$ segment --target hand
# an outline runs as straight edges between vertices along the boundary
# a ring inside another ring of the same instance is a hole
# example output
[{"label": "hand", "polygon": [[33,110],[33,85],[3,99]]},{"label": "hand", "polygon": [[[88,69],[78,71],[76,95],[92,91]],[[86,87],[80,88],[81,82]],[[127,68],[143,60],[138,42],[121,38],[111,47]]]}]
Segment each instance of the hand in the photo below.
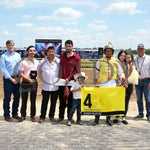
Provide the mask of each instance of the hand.
[{"label": "hand", "polygon": [[19,83],[20,79],[18,76],[17,78],[15,78],[17,85]]},{"label": "hand", "polygon": [[99,84],[95,84],[95,87],[99,87]]},{"label": "hand", "polygon": [[17,84],[18,82],[16,79],[12,78],[10,79],[13,84]]},{"label": "hand", "polygon": [[78,88],[77,91],[81,91],[81,88]]},{"label": "hand", "polygon": [[126,84],[122,85],[126,88],[128,88],[128,84]]},{"label": "hand", "polygon": [[128,88],[128,83],[126,82],[122,82],[122,86],[125,86],[123,87]]},{"label": "hand", "polygon": [[29,83],[33,83],[34,81],[34,79],[28,79]]},{"label": "hand", "polygon": [[70,82],[69,81],[68,77],[67,79],[66,77],[66,83]]}]

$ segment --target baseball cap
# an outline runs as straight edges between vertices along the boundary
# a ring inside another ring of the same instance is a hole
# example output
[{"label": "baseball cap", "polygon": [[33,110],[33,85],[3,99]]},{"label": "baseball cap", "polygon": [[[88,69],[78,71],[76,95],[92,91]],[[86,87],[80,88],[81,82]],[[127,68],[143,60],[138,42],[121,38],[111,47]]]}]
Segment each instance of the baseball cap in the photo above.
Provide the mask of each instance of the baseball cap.
[{"label": "baseball cap", "polygon": [[142,44],[138,44],[138,48],[144,48],[144,45]]}]

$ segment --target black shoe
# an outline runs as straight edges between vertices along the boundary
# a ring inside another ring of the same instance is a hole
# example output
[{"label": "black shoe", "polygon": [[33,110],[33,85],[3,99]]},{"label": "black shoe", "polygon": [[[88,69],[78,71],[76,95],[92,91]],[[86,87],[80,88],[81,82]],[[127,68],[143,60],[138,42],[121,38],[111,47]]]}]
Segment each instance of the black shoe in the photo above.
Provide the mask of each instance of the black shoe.
[{"label": "black shoe", "polygon": [[120,121],[118,119],[114,119],[113,122],[114,123],[118,123]]},{"label": "black shoe", "polygon": [[150,117],[147,117],[147,120],[150,124]]},{"label": "black shoe", "polygon": [[107,120],[106,122],[109,126],[113,126],[113,122],[111,120]]},{"label": "black shoe", "polygon": [[99,124],[99,121],[94,121],[92,124],[92,126],[97,126],[95,125]]},{"label": "black shoe", "polygon": [[110,118],[112,117],[108,116],[106,118],[106,122],[109,126],[113,126],[113,123]]},{"label": "black shoe", "polygon": [[98,115],[96,115],[95,118],[94,123],[93,121],[92,126],[97,126],[95,125],[99,124],[99,120],[100,116]]},{"label": "black shoe", "polygon": [[122,123],[126,125],[129,123],[125,120],[122,120]]},{"label": "black shoe", "polygon": [[144,116],[139,114],[140,115],[138,115],[135,117],[133,118],[138,119],[144,118]]}]

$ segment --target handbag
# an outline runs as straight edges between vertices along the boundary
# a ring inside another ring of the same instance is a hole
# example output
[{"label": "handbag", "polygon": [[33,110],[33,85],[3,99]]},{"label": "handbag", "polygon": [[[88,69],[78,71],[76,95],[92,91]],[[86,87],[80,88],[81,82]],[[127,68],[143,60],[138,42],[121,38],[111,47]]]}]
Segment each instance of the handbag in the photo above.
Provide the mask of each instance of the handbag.
[{"label": "handbag", "polygon": [[139,77],[137,70],[136,71],[135,66],[133,66],[133,69],[131,74],[128,78],[128,83],[135,85],[138,85],[138,75]]}]

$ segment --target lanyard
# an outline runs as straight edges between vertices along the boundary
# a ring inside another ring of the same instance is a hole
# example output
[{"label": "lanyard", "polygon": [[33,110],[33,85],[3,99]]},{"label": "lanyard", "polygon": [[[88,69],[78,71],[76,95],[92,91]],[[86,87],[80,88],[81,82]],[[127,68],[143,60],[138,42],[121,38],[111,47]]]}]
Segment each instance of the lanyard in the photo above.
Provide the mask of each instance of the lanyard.
[{"label": "lanyard", "polygon": [[144,61],[146,56],[143,58],[143,60],[140,68],[139,65],[138,56],[137,59],[137,64],[139,72],[139,75],[141,75],[141,70],[143,66]]}]

